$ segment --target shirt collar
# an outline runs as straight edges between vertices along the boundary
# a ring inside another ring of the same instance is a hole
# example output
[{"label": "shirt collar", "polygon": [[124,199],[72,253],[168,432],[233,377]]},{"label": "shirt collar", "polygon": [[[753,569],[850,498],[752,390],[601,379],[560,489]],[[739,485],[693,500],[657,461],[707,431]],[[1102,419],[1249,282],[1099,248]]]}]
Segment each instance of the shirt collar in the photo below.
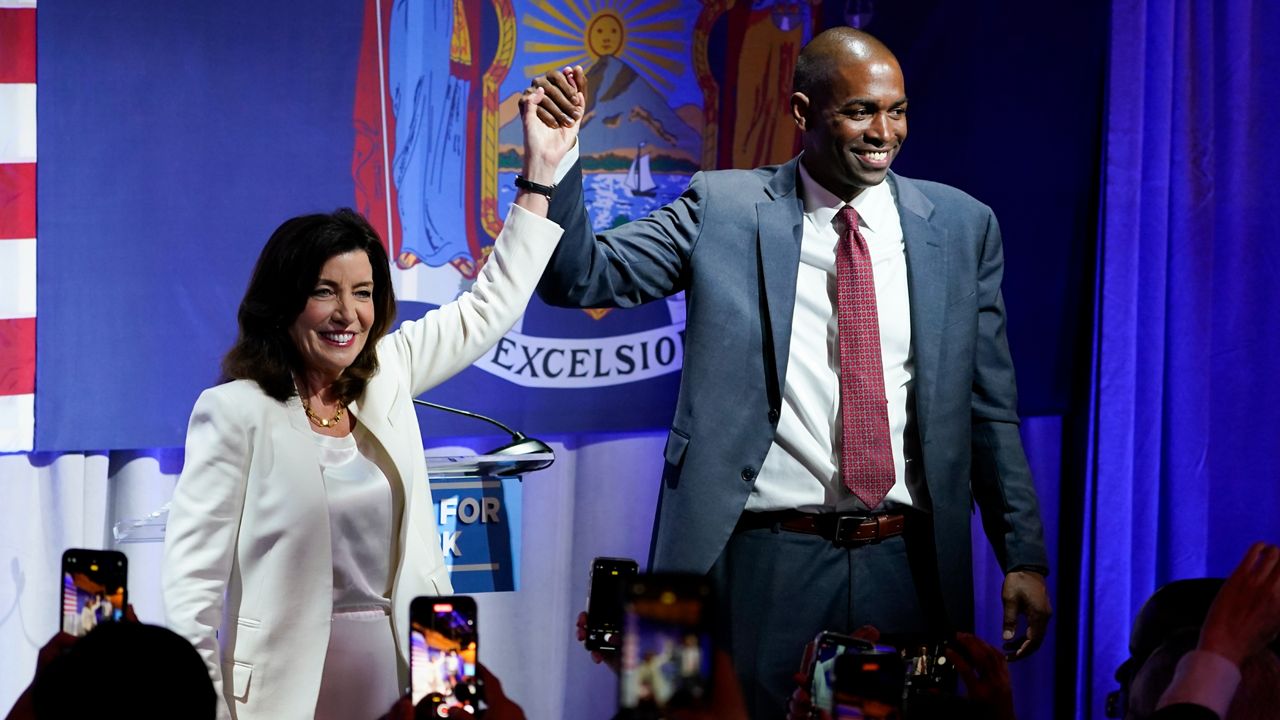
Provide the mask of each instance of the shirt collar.
[{"label": "shirt collar", "polygon": [[[858,212],[861,223],[874,232],[883,232],[887,228],[892,226],[892,218],[897,212],[890,183],[886,180],[859,193],[850,204]],[[846,203],[813,179],[805,167],[803,162],[799,162],[800,189],[803,196],[805,214],[810,215],[817,227],[828,227],[832,225],[835,216]]]}]

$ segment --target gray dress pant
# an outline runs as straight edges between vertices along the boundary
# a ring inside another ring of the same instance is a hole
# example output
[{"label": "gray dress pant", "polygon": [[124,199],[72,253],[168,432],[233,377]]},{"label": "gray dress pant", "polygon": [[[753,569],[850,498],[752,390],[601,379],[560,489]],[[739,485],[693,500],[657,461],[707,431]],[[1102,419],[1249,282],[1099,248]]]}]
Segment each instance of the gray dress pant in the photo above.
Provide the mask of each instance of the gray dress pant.
[{"label": "gray dress pant", "polygon": [[838,547],[821,537],[768,527],[735,531],[709,575],[716,597],[715,625],[718,644],[728,649],[741,683],[751,720],[778,720],[785,717],[787,701],[796,687],[794,676],[800,668],[805,644],[825,630],[848,634],[864,625],[874,625],[882,634],[939,636],[949,631],[941,600],[930,516],[912,512],[905,534],[858,547]]}]

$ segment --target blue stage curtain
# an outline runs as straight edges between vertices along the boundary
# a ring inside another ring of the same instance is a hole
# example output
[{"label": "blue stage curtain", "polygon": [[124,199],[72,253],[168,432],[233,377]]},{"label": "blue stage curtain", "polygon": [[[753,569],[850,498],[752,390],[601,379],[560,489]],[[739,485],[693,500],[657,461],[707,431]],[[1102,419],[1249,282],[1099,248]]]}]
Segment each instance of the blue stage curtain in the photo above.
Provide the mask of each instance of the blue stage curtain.
[{"label": "blue stage curtain", "polygon": [[1275,312],[1280,303],[1280,228],[1275,190],[1280,170],[1280,4],[1263,0],[1118,0],[1113,3],[1090,424],[1090,458],[1085,487],[1081,570],[1077,718],[1099,718],[1117,666],[1126,658],[1131,620],[1154,588],[1177,578],[1228,574],[1251,541],[1280,537],[1280,383],[1275,379],[1280,342]]}]

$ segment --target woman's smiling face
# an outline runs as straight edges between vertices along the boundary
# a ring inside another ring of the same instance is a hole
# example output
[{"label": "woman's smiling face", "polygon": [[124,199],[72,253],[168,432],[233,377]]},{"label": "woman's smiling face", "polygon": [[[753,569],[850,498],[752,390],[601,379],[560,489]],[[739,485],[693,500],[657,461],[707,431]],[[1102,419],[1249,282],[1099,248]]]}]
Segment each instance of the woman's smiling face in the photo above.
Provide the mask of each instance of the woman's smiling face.
[{"label": "woman's smiling face", "polygon": [[330,382],[337,379],[357,358],[367,342],[369,330],[375,319],[373,270],[367,254],[357,250],[334,256],[325,262],[305,307],[289,328],[289,333],[307,374],[327,377]]}]

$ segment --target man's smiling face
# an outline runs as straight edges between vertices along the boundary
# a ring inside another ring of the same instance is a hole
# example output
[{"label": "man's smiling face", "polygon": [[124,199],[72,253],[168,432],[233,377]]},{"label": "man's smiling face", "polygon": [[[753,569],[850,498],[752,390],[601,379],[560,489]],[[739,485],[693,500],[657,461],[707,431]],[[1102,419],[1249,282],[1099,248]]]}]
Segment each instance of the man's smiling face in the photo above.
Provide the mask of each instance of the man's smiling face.
[{"label": "man's smiling face", "polygon": [[862,190],[882,182],[907,135],[907,101],[902,73],[895,59],[887,53],[874,53],[869,58],[860,58],[842,52],[843,57],[832,58],[827,83],[811,98],[799,92],[793,98],[793,111],[803,132],[804,162],[807,170],[823,187],[845,200],[850,200]]}]

